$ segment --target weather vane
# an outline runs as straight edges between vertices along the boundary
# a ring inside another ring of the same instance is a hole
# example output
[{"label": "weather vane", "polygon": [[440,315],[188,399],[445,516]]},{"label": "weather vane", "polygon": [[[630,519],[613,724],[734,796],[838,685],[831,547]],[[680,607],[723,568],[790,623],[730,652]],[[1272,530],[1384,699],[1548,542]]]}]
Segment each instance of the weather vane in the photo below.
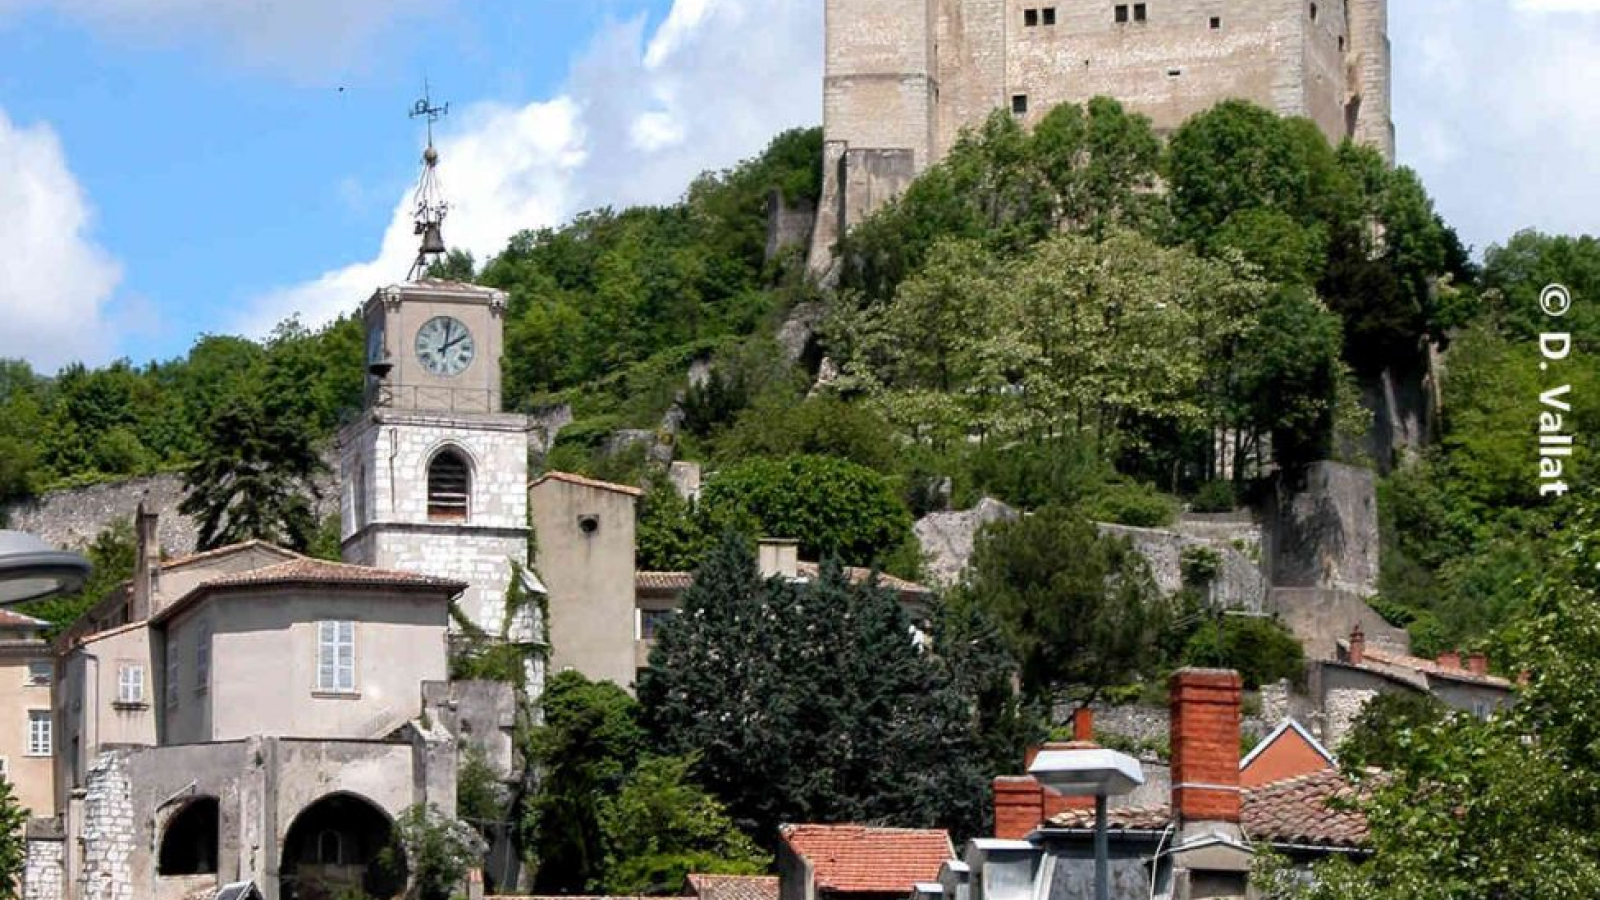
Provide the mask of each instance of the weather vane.
[{"label": "weather vane", "polygon": [[413,200],[414,233],[423,239],[407,280],[416,281],[423,277],[432,263],[444,256],[446,248],[442,235],[442,224],[448,209],[437,173],[439,154],[433,143],[432,124],[442,117],[448,115],[449,103],[437,107],[431,100],[429,84],[425,81],[424,96],[413,104],[409,113],[410,119],[423,118],[427,121],[428,143],[423,155],[423,168]]}]

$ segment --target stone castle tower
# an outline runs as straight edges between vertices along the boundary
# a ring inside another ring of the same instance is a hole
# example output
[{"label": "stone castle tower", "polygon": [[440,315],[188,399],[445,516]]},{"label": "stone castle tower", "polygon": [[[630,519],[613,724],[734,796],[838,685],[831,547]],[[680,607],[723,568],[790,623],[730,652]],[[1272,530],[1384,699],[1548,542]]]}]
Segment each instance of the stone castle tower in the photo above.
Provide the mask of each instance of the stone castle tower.
[{"label": "stone castle tower", "polygon": [[902,190],[915,176],[946,153],[962,130],[1003,107],[1031,124],[1056,104],[1109,96],[1149,118],[1162,134],[1224,99],[1246,99],[1282,114],[1310,117],[1334,143],[1350,137],[1394,159],[1387,0],[866,0],[825,0],[826,52],[824,87],[824,185],[811,259],[826,261],[841,232]]}]

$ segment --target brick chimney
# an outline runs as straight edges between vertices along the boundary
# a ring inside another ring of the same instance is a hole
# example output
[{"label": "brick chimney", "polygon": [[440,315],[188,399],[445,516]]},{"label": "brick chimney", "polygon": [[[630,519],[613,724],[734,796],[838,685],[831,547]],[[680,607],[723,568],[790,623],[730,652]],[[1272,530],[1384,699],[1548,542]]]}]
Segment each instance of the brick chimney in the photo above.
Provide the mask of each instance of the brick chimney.
[{"label": "brick chimney", "polygon": [[798,578],[798,541],[790,539],[762,538],[758,545],[758,557],[760,572],[763,578],[779,577],[792,580]]},{"label": "brick chimney", "polygon": [[1090,743],[1094,742],[1093,711],[1087,707],[1081,707],[1074,711],[1072,718],[1073,722],[1073,742]]},{"label": "brick chimney", "polygon": [[1360,665],[1364,662],[1365,654],[1365,634],[1358,623],[1352,631],[1349,638],[1348,661],[1351,665]]},{"label": "brick chimney", "polygon": [[1045,790],[1032,776],[1001,776],[993,780],[994,823],[994,836],[1001,839],[1022,840],[1045,820],[1044,799]]},{"label": "brick chimney", "polygon": [[1172,809],[1180,824],[1191,822],[1239,823],[1240,817],[1240,707],[1242,684],[1239,674],[1231,670],[1185,668],[1173,673],[1170,684]]},{"label": "brick chimney", "polygon": [[1463,669],[1460,651],[1455,650],[1441,652],[1438,656],[1436,661],[1439,666],[1451,669]]},{"label": "brick chimney", "polygon": [[1485,653],[1479,652],[1473,652],[1467,656],[1466,662],[1468,670],[1473,674],[1479,676],[1488,676],[1488,659]]}]

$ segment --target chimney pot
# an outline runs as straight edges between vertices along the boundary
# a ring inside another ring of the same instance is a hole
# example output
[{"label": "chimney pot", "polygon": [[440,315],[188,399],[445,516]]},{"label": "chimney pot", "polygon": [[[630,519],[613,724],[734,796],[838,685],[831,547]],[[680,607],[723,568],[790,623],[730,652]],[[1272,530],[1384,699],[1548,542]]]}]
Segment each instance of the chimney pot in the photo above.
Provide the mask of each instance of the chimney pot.
[{"label": "chimney pot", "polygon": [[1087,707],[1081,707],[1073,713],[1073,741],[1086,743],[1094,741],[1093,716],[1092,710]]},{"label": "chimney pot", "polygon": [[1173,673],[1170,684],[1172,809],[1180,822],[1239,823],[1241,799],[1239,775],[1241,677],[1236,671],[1186,668]]},{"label": "chimney pot", "polygon": [[1463,669],[1461,655],[1458,650],[1440,652],[1437,658],[1437,664],[1443,667],[1453,669]]},{"label": "chimney pot", "polygon": [[1353,665],[1360,665],[1364,662],[1365,650],[1365,635],[1359,624],[1351,632],[1349,640],[1348,662]]},{"label": "chimney pot", "polygon": [[1486,676],[1488,673],[1488,660],[1486,654],[1479,652],[1473,652],[1467,658],[1467,667],[1469,671],[1478,676]]}]

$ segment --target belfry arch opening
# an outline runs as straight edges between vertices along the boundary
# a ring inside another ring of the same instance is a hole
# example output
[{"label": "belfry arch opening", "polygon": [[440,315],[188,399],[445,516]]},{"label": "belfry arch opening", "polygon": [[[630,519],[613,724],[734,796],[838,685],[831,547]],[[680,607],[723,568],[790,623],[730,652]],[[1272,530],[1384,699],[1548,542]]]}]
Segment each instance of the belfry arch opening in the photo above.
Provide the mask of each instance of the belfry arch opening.
[{"label": "belfry arch opening", "polygon": [[375,899],[399,897],[405,889],[407,878],[404,861],[397,853],[383,854],[392,845],[393,827],[388,815],[368,801],[350,794],[333,794],[307,807],[296,817],[285,838],[280,866],[280,895],[283,900],[332,900],[359,891]]},{"label": "belfry arch opening", "polygon": [[162,834],[158,857],[157,873],[161,876],[215,875],[217,871],[220,823],[220,802],[214,797],[200,797],[189,802],[170,818]]},{"label": "belfry arch opening", "polygon": [[466,455],[454,447],[446,447],[434,455],[428,466],[427,477],[427,507],[429,520],[463,521],[468,518],[471,495],[471,468]]}]

